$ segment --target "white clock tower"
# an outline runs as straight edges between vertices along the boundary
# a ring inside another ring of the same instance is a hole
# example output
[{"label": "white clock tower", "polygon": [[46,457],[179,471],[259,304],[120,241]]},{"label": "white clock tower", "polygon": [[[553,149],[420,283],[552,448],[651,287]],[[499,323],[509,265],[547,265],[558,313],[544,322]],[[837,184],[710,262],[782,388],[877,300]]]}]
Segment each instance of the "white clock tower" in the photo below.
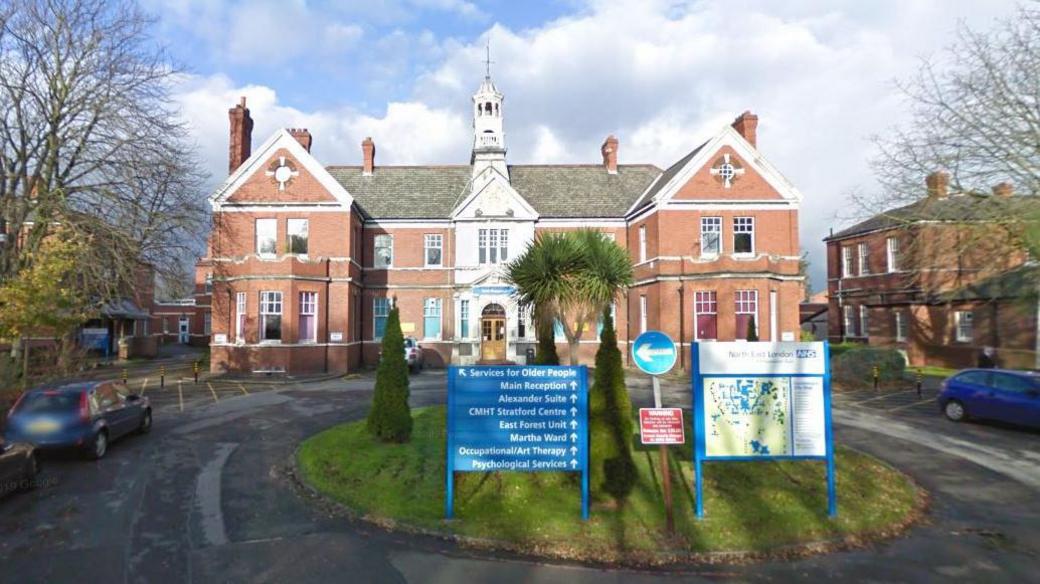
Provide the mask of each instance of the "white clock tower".
[{"label": "white clock tower", "polygon": [[490,72],[490,59],[488,59],[486,77],[473,97],[473,117],[474,139],[471,161],[475,189],[490,180],[486,173],[488,168],[493,168],[508,180],[508,172],[505,159],[506,151],[504,137],[502,115],[504,97],[497,89],[491,79]]}]

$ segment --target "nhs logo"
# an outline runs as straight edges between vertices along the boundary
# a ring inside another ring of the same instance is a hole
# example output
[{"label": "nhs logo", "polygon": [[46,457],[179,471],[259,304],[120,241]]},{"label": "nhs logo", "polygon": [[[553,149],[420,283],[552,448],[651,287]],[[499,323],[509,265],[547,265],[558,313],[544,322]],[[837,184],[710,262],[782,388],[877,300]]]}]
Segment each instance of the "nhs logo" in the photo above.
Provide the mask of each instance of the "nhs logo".
[{"label": "nhs logo", "polygon": [[815,359],[817,356],[817,351],[814,349],[796,349],[796,358],[801,359]]}]

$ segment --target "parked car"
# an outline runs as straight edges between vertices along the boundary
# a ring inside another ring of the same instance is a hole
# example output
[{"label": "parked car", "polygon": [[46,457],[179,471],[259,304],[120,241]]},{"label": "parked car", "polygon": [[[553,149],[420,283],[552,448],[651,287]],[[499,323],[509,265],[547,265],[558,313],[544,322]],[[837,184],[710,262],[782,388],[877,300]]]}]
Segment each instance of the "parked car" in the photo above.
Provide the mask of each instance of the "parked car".
[{"label": "parked car", "polygon": [[9,413],[4,437],[7,442],[29,442],[41,449],[62,448],[80,449],[88,458],[97,459],[104,457],[111,442],[133,432],[148,433],[152,424],[152,411],[148,397],[129,393],[124,383],[116,381],[87,381],[30,390],[22,394]]},{"label": "parked car", "polygon": [[417,339],[410,337],[404,337],[405,356],[408,366],[412,372],[416,372],[422,369],[423,365],[423,353],[422,348]]},{"label": "parked car", "polygon": [[944,381],[938,400],[941,410],[950,420],[961,421],[971,418],[994,420],[1025,426],[1040,427],[1040,375],[1031,372],[997,369],[969,369],[961,371]]},{"label": "parked car", "polygon": [[32,444],[24,443],[8,443],[0,438],[0,497],[16,490],[31,488],[34,483],[33,481],[39,469],[35,449]]}]

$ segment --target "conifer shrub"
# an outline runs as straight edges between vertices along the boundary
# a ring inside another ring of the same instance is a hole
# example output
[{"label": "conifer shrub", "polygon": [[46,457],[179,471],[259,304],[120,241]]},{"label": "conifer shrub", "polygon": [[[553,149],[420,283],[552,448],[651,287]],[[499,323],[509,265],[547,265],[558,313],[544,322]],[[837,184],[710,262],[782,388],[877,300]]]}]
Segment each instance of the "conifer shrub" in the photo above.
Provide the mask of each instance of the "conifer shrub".
[{"label": "conifer shrub", "polygon": [[401,443],[408,442],[412,433],[413,421],[408,403],[409,391],[409,374],[404,352],[404,341],[400,323],[399,310],[396,305],[390,310],[382,342],[381,355],[377,369],[373,403],[366,422],[368,431],[382,441]]},{"label": "conifer shrub", "polygon": [[594,496],[602,497],[604,493],[621,502],[630,494],[635,485],[637,472],[632,458],[631,443],[634,429],[631,404],[625,384],[621,352],[618,348],[616,332],[608,309],[604,314],[599,348],[596,353],[594,377],[589,398],[590,442],[590,483]]}]

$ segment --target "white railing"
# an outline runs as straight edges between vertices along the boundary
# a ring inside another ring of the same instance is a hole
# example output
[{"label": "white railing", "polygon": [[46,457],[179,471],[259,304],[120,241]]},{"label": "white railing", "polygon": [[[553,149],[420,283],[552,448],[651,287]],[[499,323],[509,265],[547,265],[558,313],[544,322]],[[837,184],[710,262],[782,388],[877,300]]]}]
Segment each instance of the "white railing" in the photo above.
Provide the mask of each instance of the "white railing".
[{"label": "white railing", "polygon": [[492,148],[501,147],[501,142],[498,135],[493,134],[477,135],[476,142],[476,148]]}]

